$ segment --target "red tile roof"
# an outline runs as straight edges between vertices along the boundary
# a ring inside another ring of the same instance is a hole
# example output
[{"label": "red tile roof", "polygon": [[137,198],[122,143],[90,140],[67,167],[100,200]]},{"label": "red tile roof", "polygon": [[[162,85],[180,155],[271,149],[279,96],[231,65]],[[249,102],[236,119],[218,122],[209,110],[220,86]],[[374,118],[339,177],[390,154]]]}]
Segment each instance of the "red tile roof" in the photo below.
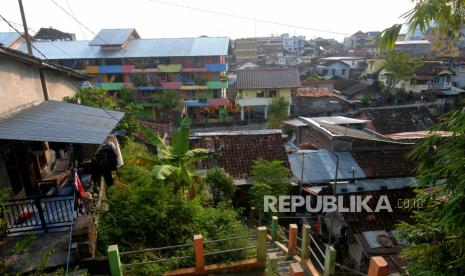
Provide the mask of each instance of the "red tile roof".
[{"label": "red tile roof", "polygon": [[332,96],[332,92],[329,89],[325,88],[298,88],[296,92],[296,96],[305,97],[327,97]]},{"label": "red tile roof", "polygon": [[200,136],[192,137],[190,143],[190,148],[204,148],[209,149],[217,154],[216,158],[208,160],[202,160],[198,165],[198,169],[208,169],[214,167],[221,167],[236,179],[246,179],[251,177],[251,168],[254,161],[261,158],[268,161],[277,160],[282,161],[287,168],[290,168],[281,131],[265,131],[249,132],[243,131],[241,132],[215,133],[207,133],[195,134]]}]

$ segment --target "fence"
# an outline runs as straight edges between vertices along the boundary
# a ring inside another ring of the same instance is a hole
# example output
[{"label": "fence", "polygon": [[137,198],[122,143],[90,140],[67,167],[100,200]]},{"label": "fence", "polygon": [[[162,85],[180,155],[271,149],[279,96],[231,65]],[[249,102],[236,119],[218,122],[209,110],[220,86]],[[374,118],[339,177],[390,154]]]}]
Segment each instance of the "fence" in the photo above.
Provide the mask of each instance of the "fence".
[{"label": "fence", "polygon": [[75,212],[74,205],[74,196],[55,196],[51,197],[40,197],[21,199],[10,200],[6,202],[4,215],[6,222],[8,233],[19,233],[40,230],[48,231],[48,229],[59,228],[64,227],[64,231],[68,229],[67,227],[73,224],[76,217],[79,216],[79,212]]},{"label": "fence", "polygon": [[[187,260],[194,261],[195,267],[189,268],[192,274],[213,273],[212,269],[216,269],[220,266],[211,267],[205,265],[205,258],[221,255],[225,255],[238,252],[242,252],[254,250],[255,252],[253,255],[255,263],[244,263],[244,265],[251,266],[264,267],[266,262],[266,227],[257,227],[257,235],[247,235],[215,240],[204,240],[203,235],[195,235],[192,243],[170,246],[122,252],[120,253],[117,245],[112,245],[108,247],[107,253],[110,265],[111,276],[119,276],[123,275],[123,271],[130,267],[141,266],[157,263],[159,264],[166,263],[172,260]],[[152,252],[159,252],[173,249],[188,249],[189,254],[178,256],[163,257],[160,253],[155,260],[127,263],[122,263],[122,259],[129,255]],[[212,245],[216,245],[222,243],[226,243],[239,240],[247,240],[254,244],[235,248],[230,248],[222,250],[215,250],[204,252],[205,249],[214,248]]]},{"label": "fence", "polygon": [[[288,256],[300,262],[302,267],[306,267],[309,272],[313,275],[335,275],[336,269],[349,272],[355,275],[368,276],[387,276],[388,270],[387,263],[383,257],[371,257],[368,274],[366,274],[340,264],[336,263],[336,251],[333,246],[324,243],[315,238],[312,234],[311,228],[308,224],[303,224],[301,238],[298,234],[298,226],[295,224],[290,224],[288,230],[278,224],[278,216],[273,216],[271,221],[264,219],[270,226],[270,237],[272,241],[279,243],[283,242],[287,252]],[[268,263],[268,270],[271,271],[276,268],[276,264],[273,260]],[[250,221],[254,223],[254,211],[252,209]]]}]

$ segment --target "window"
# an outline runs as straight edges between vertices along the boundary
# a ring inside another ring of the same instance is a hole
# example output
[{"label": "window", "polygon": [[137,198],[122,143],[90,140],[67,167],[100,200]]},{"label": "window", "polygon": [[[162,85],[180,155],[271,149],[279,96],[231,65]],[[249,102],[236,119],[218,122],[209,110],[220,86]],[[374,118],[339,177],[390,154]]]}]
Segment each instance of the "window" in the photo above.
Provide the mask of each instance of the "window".
[{"label": "window", "polygon": [[267,97],[271,98],[272,97],[276,97],[277,95],[277,91],[275,90],[270,90],[268,91],[267,92]]},{"label": "window", "polygon": [[257,97],[264,97],[264,92],[262,91],[257,91],[256,96]]},{"label": "window", "polygon": [[346,69],[341,69],[342,73],[342,75],[346,75],[345,74]]},{"label": "window", "polygon": [[335,75],[336,73],[336,69],[332,69],[332,75]]}]

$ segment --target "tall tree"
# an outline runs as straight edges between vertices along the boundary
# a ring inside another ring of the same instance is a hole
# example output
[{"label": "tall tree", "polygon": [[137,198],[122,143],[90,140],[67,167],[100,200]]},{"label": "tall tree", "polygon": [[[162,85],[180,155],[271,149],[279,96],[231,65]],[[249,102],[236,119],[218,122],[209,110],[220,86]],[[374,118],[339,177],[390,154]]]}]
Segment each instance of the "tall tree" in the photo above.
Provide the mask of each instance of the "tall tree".
[{"label": "tall tree", "polygon": [[[415,0],[415,7],[402,15],[402,18],[406,20],[405,24],[407,27],[409,32],[414,32],[418,29],[423,32],[424,32],[433,27],[434,31],[438,34],[449,39],[451,43],[458,41],[463,35],[462,28],[465,23],[465,0]],[[384,30],[381,35],[378,46],[380,50],[384,49],[390,51],[394,49],[395,42],[404,24],[394,24],[394,25]]]},{"label": "tall tree", "polygon": [[269,105],[268,106],[268,127],[271,128],[280,128],[282,124],[282,121],[287,119],[288,118],[288,114],[289,102],[285,97],[281,96],[276,96],[278,97],[273,97]]},{"label": "tall tree", "polygon": [[402,81],[410,81],[413,77],[417,68],[421,65],[421,61],[417,58],[409,55],[403,52],[392,52],[386,57],[386,61],[383,68],[387,71],[386,75],[387,79],[387,89],[390,94],[395,94],[396,86]]},{"label": "tall tree", "polygon": [[163,93],[157,93],[153,95],[151,99],[153,103],[155,108],[160,112],[160,119],[163,120],[166,113],[176,112],[180,112],[182,110],[183,104],[183,100],[175,91],[169,90],[165,90],[161,92]]}]

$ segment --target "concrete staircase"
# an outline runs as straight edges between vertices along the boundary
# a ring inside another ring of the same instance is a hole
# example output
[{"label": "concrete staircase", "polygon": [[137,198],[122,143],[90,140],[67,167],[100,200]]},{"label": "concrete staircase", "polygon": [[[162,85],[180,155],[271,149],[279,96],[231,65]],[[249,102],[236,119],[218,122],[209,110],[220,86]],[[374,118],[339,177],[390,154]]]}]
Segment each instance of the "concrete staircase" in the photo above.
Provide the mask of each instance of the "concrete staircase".
[{"label": "concrete staircase", "polygon": [[271,241],[267,241],[267,253],[275,253],[278,257],[278,267],[275,275],[286,276],[290,275],[289,274],[289,268],[291,264],[295,262],[289,257],[287,257],[287,254],[278,247]]}]

